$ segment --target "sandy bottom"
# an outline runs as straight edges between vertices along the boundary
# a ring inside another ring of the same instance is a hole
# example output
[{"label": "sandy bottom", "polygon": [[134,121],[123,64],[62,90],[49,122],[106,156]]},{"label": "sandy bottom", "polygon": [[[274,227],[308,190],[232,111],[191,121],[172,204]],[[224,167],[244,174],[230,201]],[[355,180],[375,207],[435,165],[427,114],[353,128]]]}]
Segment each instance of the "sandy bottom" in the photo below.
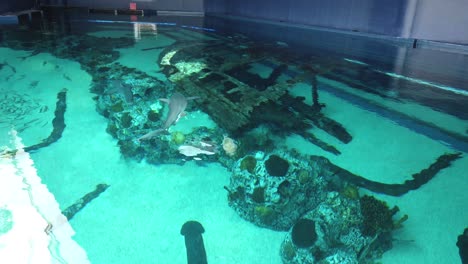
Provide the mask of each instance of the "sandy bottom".
[{"label": "sandy bottom", "polygon": [[[41,102],[53,110],[57,91],[67,85],[68,106],[65,118],[67,125],[62,138],[58,142],[31,155],[36,165],[38,174],[64,210],[101,182],[111,185],[106,191],[77,214],[70,222],[77,234],[73,237],[86,251],[91,263],[186,263],[184,237],[180,235],[180,228],[185,221],[196,220],[202,223],[205,229],[204,240],[209,263],[281,263],[279,249],[285,233],[259,228],[239,217],[228,205],[226,191],[222,188],[229,183],[230,171],[218,164],[199,166],[190,161],[182,165],[164,165],[156,166],[123,160],[114,139],[105,132],[107,120],[95,111],[95,103],[89,90],[90,76],[80,70],[78,64],[62,61],[61,65],[67,64],[64,74],[75,81],[68,83],[67,78],[60,78],[53,83],[38,82],[37,88],[47,92],[49,101]],[[331,155],[308,143],[298,136],[290,136],[280,143],[305,153],[326,156],[333,162],[355,173],[374,180],[391,183],[400,183],[429,165],[441,154],[453,151],[441,142],[437,142],[367,111],[324,92],[320,95],[322,101],[328,105],[324,110],[326,114],[343,124],[355,138],[351,143],[344,145],[320,131],[311,130],[316,135],[339,148],[343,154],[339,156]],[[460,263],[458,249],[455,245],[457,236],[466,226],[468,211],[463,209],[468,197],[466,190],[468,183],[468,161],[466,155],[449,168],[444,170],[426,185],[401,197],[375,195],[388,202],[390,206],[398,205],[402,213],[410,215],[402,230],[396,230],[394,248],[383,255],[383,263]],[[16,63],[17,71],[33,60],[40,67],[49,55],[41,54]],[[22,135],[25,142],[34,142],[38,134],[26,132]],[[292,92],[307,95],[311,92],[307,88],[299,86]],[[47,134],[51,127],[49,122],[42,130]],[[40,75],[36,77],[26,76],[25,85]],[[1,83],[5,88],[10,83]]]}]

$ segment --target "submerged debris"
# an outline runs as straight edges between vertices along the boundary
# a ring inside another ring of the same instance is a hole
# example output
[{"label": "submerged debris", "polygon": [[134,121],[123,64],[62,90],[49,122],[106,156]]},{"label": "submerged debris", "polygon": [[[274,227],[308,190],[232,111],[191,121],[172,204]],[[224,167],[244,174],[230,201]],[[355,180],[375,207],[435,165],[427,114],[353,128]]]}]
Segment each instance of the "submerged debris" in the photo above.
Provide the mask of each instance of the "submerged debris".
[{"label": "submerged debris", "polygon": [[[311,79],[314,102],[312,106],[308,106],[301,100],[297,100],[288,93],[288,89],[307,79],[303,75],[289,70],[291,63],[284,54],[284,47],[278,46],[269,47],[262,50],[256,43],[246,41],[243,46],[238,43],[221,43],[217,41],[199,43],[195,41],[189,43],[185,42],[175,43],[164,50],[160,56],[160,65],[167,78],[173,81],[182,93],[199,95],[201,99],[198,106],[208,113],[218,125],[229,133],[238,136],[253,128],[265,123],[276,126],[280,133],[298,133],[325,150],[335,154],[341,154],[336,148],[318,139],[306,131],[312,124],[347,144],[353,137],[339,124],[319,112],[323,106],[318,101],[317,81],[315,77]],[[267,78],[263,78],[253,69],[258,65],[272,69]]]},{"label": "submerged debris", "polygon": [[63,209],[62,214],[68,219],[66,220],[71,220],[74,216],[88,204],[106,190],[109,186],[110,185],[104,184],[97,184],[95,190],[94,190],[88,193],[71,205],[64,210]]}]

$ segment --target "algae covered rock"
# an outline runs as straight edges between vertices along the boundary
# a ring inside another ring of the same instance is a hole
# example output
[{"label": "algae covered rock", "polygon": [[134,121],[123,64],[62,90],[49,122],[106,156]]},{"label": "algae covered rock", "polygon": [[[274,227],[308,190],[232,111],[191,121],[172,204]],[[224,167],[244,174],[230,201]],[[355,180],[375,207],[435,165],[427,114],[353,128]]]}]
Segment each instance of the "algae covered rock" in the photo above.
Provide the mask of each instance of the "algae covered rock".
[{"label": "algae covered rock", "polygon": [[245,170],[249,172],[250,173],[254,173],[256,167],[257,161],[254,156],[248,155],[241,160],[240,167],[241,170]]},{"label": "algae covered rock", "polygon": [[[312,209],[325,198],[326,181],[324,179],[330,172],[322,165],[323,161],[320,157],[306,157],[292,151],[285,151],[277,150],[257,157],[253,154],[249,154],[238,160],[233,166],[233,173],[230,181],[228,198],[230,206],[234,208],[240,216],[262,227],[267,227],[276,230],[287,230],[306,212]],[[305,182],[299,180],[297,174],[304,174],[306,170],[309,180]]]},{"label": "algae covered rock", "polygon": [[[334,263],[338,264],[345,263],[373,263],[381,257],[382,253],[390,249],[392,240],[390,232],[383,232],[371,234],[366,233],[362,228],[368,220],[361,214],[362,200],[347,197],[340,192],[334,191],[329,191],[326,198],[313,209],[304,214],[300,219],[296,221],[287,234],[281,246],[280,253],[284,264],[290,264],[329,264]],[[368,199],[379,208],[383,202],[372,197]],[[367,197],[363,205],[367,207]]]}]

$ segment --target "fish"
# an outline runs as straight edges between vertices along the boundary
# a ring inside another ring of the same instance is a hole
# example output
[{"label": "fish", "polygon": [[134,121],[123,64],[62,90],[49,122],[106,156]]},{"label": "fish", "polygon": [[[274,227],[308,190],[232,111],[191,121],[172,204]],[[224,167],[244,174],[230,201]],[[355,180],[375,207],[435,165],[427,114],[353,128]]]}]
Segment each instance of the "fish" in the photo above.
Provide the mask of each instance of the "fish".
[{"label": "fish", "polygon": [[216,152],[205,149],[198,147],[190,145],[180,145],[178,149],[179,153],[187,157],[195,157],[201,154],[209,155],[213,155],[217,153]]},{"label": "fish", "polygon": [[124,99],[127,104],[132,104],[134,101],[134,97],[132,91],[132,87],[122,81],[113,79],[114,80],[111,80],[109,84],[111,88],[106,92],[103,94],[110,95],[116,93],[122,95]]},{"label": "fish", "polygon": [[166,119],[163,125],[160,129],[154,130],[144,135],[138,139],[140,141],[149,139],[167,130],[173,125],[184,115],[184,111],[187,107],[188,101],[200,98],[198,96],[190,97],[186,97],[180,93],[176,92],[169,98],[160,98],[159,101],[167,103],[169,107],[169,111]]}]

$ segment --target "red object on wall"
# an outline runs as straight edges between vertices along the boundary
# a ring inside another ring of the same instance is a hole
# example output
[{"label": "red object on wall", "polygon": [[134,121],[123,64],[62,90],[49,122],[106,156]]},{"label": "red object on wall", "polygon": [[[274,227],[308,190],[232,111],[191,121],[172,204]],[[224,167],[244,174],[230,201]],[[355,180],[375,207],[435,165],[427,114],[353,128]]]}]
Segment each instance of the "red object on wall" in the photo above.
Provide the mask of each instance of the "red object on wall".
[{"label": "red object on wall", "polygon": [[131,2],[130,5],[130,10],[136,10],[136,3]]}]

